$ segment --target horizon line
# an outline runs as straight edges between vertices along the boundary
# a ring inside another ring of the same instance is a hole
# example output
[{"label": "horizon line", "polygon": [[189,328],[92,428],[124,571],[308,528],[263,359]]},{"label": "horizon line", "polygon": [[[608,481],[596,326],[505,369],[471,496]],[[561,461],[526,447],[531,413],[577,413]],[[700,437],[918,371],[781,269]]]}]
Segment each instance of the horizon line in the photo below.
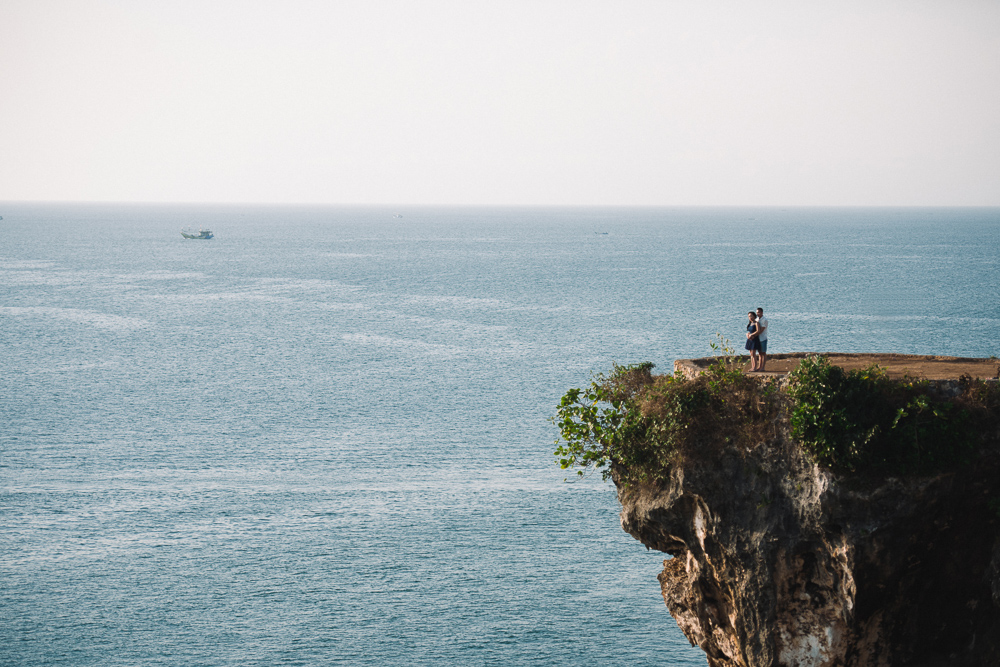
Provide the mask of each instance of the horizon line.
[{"label": "horizon line", "polygon": [[979,209],[1000,208],[1000,203],[990,204],[758,204],[699,204],[575,203],[438,203],[325,202],[293,201],[274,202],[270,201],[191,201],[169,200],[134,200],[14,199],[0,199],[0,205],[130,205],[163,206],[242,206],[263,207],[267,206],[308,207],[404,208],[587,208],[630,208],[637,209],[666,208],[685,209],[712,208],[803,209],[807,208],[840,209],[889,209],[953,209],[958,208]]}]

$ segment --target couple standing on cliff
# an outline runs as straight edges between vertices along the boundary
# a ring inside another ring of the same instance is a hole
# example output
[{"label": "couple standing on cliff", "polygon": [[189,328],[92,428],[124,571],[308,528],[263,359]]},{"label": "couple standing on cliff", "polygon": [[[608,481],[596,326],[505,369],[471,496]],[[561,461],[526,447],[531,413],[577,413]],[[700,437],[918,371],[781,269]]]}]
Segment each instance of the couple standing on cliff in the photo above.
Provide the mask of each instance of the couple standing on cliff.
[{"label": "couple standing on cliff", "polygon": [[767,358],[767,337],[768,321],[764,316],[763,308],[757,308],[756,312],[748,311],[747,338],[745,349],[750,351],[751,368],[749,372],[764,372]]}]

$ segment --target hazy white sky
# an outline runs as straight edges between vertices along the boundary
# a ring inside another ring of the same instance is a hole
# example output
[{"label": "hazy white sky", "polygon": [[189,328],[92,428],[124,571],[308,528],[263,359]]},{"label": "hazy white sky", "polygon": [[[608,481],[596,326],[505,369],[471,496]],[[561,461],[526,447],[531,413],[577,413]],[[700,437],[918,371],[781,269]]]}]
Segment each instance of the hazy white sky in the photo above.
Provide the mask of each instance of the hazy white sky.
[{"label": "hazy white sky", "polygon": [[569,204],[1000,205],[1000,1],[880,1],[584,2],[311,1],[100,1],[0,0],[0,200],[66,200],[432,204]]}]

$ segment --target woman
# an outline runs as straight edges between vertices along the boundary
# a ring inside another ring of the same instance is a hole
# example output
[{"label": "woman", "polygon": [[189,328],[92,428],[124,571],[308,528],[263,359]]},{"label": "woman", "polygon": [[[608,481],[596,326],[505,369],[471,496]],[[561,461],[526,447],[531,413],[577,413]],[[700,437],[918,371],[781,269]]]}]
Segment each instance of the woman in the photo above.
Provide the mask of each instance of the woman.
[{"label": "woman", "polygon": [[750,372],[754,372],[758,370],[760,363],[760,358],[759,354],[761,347],[759,337],[760,330],[755,311],[748,311],[747,340],[745,348],[750,351],[750,355],[751,365]]}]

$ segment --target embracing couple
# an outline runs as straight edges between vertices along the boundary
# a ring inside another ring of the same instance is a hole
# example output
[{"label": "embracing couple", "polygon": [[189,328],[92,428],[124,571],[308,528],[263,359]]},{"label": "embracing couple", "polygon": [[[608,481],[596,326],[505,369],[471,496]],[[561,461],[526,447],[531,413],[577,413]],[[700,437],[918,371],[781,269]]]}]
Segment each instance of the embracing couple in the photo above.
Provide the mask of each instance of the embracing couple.
[{"label": "embracing couple", "polygon": [[767,358],[767,337],[768,321],[764,316],[763,308],[757,308],[756,312],[748,311],[747,338],[745,348],[750,351],[751,366],[750,372],[764,371]]}]

